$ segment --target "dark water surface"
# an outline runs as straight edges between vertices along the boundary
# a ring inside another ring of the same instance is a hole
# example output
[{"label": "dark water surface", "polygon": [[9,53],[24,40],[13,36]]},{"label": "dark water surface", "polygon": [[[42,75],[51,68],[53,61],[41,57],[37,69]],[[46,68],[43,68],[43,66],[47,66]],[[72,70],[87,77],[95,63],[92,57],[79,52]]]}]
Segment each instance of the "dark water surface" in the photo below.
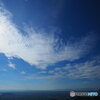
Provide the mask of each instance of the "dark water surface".
[{"label": "dark water surface", "polygon": [[0,100],[100,100],[100,98],[99,97],[93,98],[95,97],[76,97],[72,98],[69,96],[69,92],[67,91],[29,91],[25,92],[27,91],[23,91],[17,92],[19,91],[15,92],[16,91],[12,92],[6,92],[8,91],[4,92],[0,92]]},{"label": "dark water surface", "polygon": [[29,91],[31,92],[27,91],[29,92],[1,92],[0,95],[0,100],[68,100],[69,96],[68,97],[69,93],[70,92],[62,91]]}]

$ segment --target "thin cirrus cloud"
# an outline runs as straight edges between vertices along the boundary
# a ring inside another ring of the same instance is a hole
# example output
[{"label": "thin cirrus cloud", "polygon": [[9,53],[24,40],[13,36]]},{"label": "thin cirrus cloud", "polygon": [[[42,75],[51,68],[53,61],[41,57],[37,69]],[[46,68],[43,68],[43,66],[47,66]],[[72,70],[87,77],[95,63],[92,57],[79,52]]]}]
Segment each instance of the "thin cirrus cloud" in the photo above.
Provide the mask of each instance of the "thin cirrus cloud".
[{"label": "thin cirrus cloud", "polygon": [[19,72],[22,74],[26,74],[26,72],[24,71]]},{"label": "thin cirrus cloud", "polygon": [[[88,36],[84,38],[79,41],[78,41],[73,44],[69,40],[67,44],[60,43],[62,44],[60,47],[58,41],[60,40],[59,38],[55,38],[55,36],[51,35],[46,34],[48,33],[42,32],[41,31],[39,32],[35,31],[34,28],[29,28],[23,29],[24,31],[22,32],[12,20],[13,15],[6,9],[2,6],[0,8],[0,53],[1,53],[5,54],[8,58],[10,57],[14,58],[13,57],[24,59],[23,60],[32,65],[35,65],[37,68],[44,69],[48,66],[57,62],[66,60],[68,61],[72,61],[78,59],[80,59],[83,55],[87,53],[91,47],[92,45],[92,43],[91,43],[93,39],[91,39],[91,36]],[[27,34],[28,35],[24,35],[23,32],[26,32]]]},{"label": "thin cirrus cloud", "polygon": [[6,72],[8,70],[0,66],[0,71]]},{"label": "thin cirrus cloud", "polygon": [[[36,76],[35,74],[24,77],[23,79],[27,80],[38,79],[51,79],[64,78],[69,79],[67,78],[74,79],[100,79],[100,57],[96,57],[92,59],[84,62],[72,64],[71,63],[66,65],[67,66],[57,68],[57,67],[52,70],[46,70],[40,71]],[[41,75],[42,73],[42,77]]]},{"label": "thin cirrus cloud", "polygon": [[100,62],[99,61],[100,59],[92,59],[94,60],[87,61],[83,63],[77,64],[76,64],[72,67],[74,67],[72,70],[72,68],[68,70],[67,78],[68,77],[76,79],[78,78],[79,79],[83,78],[92,79],[100,79]]}]

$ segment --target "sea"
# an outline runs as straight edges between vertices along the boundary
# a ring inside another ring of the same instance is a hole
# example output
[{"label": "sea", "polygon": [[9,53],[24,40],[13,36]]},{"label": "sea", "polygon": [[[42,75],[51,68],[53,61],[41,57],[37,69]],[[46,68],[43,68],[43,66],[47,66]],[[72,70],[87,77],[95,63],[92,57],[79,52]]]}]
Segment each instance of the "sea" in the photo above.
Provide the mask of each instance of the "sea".
[{"label": "sea", "polygon": [[0,100],[100,100],[100,98],[98,97],[72,97],[74,98],[70,97],[70,91],[1,91],[0,94]]}]

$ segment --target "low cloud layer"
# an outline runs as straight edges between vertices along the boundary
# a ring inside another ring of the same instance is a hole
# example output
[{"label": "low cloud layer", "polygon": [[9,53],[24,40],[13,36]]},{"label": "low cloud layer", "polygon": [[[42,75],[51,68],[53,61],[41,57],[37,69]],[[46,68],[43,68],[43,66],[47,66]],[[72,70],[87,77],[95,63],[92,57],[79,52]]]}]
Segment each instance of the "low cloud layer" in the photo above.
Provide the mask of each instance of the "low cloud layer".
[{"label": "low cloud layer", "polygon": [[[5,54],[9,59],[9,57],[13,58],[14,57],[23,59],[23,60],[32,65],[35,65],[37,68],[44,69],[49,65],[51,65],[57,62],[66,60],[67,61],[73,61],[77,59],[79,59],[83,56],[88,52],[92,45],[92,43],[91,36],[88,36],[78,41],[73,44],[72,44],[70,40],[66,45],[62,43],[61,43],[60,47],[58,41],[60,40],[59,38],[55,38],[55,36],[49,34],[49,36],[47,33],[39,31],[38,32],[33,29],[35,28],[29,28],[23,29],[23,32],[22,32],[12,20],[13,15],[3,7],[1,5],[0,10],[0,53],[1,53]],[[24,34],[23,34],[25,31],[26,35]],[[15,15],[14,17],[16,17]]]}]

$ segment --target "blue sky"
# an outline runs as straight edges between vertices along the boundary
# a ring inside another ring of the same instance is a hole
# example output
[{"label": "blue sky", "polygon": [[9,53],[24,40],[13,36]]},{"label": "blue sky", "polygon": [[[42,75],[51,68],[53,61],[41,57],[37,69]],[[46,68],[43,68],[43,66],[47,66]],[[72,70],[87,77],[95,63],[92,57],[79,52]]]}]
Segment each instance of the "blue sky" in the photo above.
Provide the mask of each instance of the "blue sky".
[{"label": "blue sky", "polygon": [[39,90],[72,89],[81,89],[100,88],[100,47],[99,45],[100,41],[99,36],[100,38],[100,28],[99,30],[100,18],[99,20],[100,15],[99,11],[100,9],[98,0],[86,0],[88,1],[80,0],[9,0],[1,0],[0,3],[0,90]]}]

